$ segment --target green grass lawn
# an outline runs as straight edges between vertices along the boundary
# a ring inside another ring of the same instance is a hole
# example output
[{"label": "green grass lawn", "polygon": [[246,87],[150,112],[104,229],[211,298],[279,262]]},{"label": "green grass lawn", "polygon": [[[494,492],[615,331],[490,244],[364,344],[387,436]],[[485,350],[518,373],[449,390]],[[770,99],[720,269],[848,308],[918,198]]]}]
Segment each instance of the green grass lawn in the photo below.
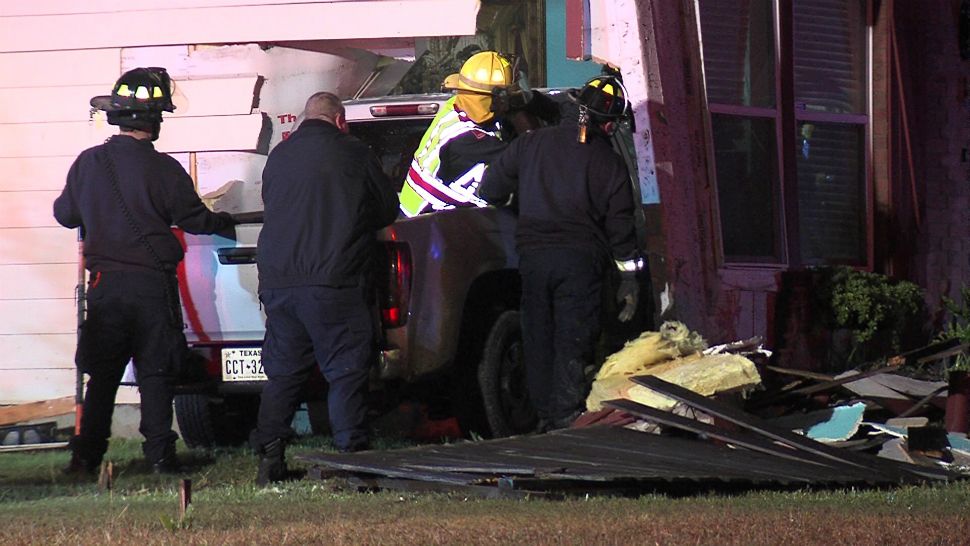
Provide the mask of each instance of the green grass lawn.
[{"label": "green grass lawn", "polygon": [[[107,457],[116,465],[113,489],[102,492],[94,481],[74,481],[59,475],[68,460],[68,452],[0,453],[0,544],[622,544],[881,544],[970,544],[970,486],[967,482],[869,491],[838,491],[752,492],[730,495],[709,494],[680,498],[652,495],[635,498],[599,498],[563,500],[486,500],[455,495],[390,492],[361,493],[341,487],[340,481],[297,480],[262,489],[254,486],[255,457],[242,448],[205,452],[179,449],[193,483],[193,503],[186,518],[178,519],[178,476],[153,476],[142,462],[139,441],[113,440]],[[326,441],[310,438],[290,447],[288,454],[331,449]]]}]

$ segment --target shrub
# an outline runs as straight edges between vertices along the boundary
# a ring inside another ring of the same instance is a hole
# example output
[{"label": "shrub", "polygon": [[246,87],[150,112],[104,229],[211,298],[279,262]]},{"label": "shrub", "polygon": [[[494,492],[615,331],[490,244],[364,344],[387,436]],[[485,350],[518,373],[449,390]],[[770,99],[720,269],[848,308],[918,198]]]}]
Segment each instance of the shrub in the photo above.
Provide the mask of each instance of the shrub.
[{"label": "shrub", "polygon": [[915,329],[919,318],[924,309],[923,290],[912,282],[894,280],[884,275],[857,270],[849,267],[832,267],[819,270],[824,280],[820,283],[819,304],[823,309],[828,309],[831,328],[848,330],[851,335],[851,351],[846,360],[850,363],[885,355],[885,351],[900,352],[905,337]]}]

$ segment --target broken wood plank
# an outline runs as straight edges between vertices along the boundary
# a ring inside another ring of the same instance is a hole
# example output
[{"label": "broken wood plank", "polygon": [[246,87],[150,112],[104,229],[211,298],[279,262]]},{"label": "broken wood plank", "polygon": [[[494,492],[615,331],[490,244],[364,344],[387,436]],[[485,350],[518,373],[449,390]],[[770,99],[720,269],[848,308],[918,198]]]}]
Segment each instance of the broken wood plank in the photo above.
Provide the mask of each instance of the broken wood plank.
[{"label": "broken wood plank", "polygon": [[0,425],[16,424],[32,420],[68,414],[73,413],[75,408],[75,400],[73,396],[69,396],[50,400],[44,400],[36,402],[0,407]]}]

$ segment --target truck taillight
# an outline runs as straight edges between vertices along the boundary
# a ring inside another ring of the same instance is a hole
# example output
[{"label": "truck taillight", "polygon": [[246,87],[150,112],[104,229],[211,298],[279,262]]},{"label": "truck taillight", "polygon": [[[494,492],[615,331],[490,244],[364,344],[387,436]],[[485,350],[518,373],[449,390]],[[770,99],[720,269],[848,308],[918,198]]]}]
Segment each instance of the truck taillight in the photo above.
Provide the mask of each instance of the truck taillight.
[{"label": "truck taillight", "polygon": [[411,116],[424,115],[431,115],[437,113],[439,106],[437,103],[423,103],[421,104],[410,104],[390,105],[370,106],[371,116],[378,117]]},{"label": "truck taillight", "polygon": [[381,316],[384,327],[393,328],[402,326],[407,322],[411,277],[411,257],[409,248],[405,243],[386,242],[385,247],[387,254],[387,281],[381,303]]}]

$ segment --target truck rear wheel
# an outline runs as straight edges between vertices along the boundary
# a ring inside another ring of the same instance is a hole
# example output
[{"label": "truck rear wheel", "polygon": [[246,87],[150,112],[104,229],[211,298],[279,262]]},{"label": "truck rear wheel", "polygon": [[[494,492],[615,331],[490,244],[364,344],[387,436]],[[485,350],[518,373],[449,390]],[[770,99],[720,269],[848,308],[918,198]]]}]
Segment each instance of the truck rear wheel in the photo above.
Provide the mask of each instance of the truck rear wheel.
[{"label": "truck rear wheel", "polygon": [[255,423],[259,402],[258,395],[242,395],[217,399],[205,394],[181,394],[175,396],[175,413],[182,438],[190,448],[209,448],[220,446],[238,445],[245,442]]},{"label": "truck rear wheel", "polygon": [[512,310],[501,313],[491,327],[485,342],[477,373],[478,381],[486,418],[493,437],[501,437],[532,432],[536,429],[537,418],[529,399],[526,383],[525,366],[522,358],[520,314]]}]

